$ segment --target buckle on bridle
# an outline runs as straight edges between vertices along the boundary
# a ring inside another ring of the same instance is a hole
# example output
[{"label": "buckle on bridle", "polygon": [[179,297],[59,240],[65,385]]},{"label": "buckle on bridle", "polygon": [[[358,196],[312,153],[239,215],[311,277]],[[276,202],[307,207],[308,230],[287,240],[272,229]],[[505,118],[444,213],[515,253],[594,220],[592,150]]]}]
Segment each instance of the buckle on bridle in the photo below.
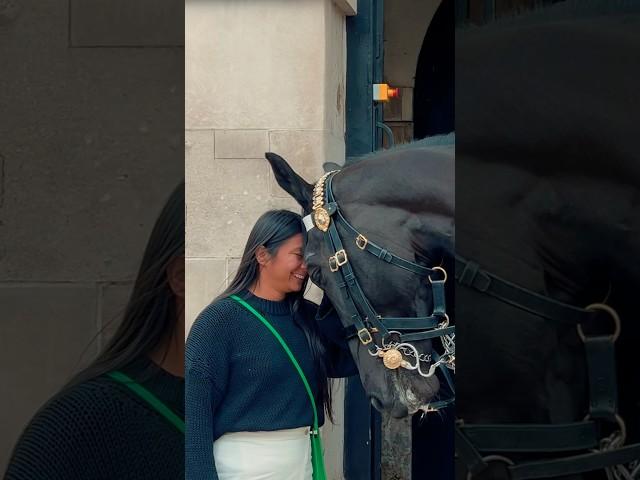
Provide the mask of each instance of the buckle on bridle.
[{"label": "buckle on bridle", "polygon": [[368,329],[367,328],[363,328],[359,330],[358,329],[357,335],[363,345],[367,345],[373,341],[372,337]]},{"label": "buckle on bridle", "polygon": [[329,261],[330,271],[334,272],[338,271],[339,267],[347,263],[348,259],[346,251],[342,249],[338,251],[333,256],[329,257]]},{"label": "buckle on bridle", "polygon": [[[609,315],[613,321],[614,327],[614,331],[610,335],[611,341],[614,342],[618,339],[621,329],[621,322],[618,313],[614,309],[607,305],[602,303],[596,303],[586,306],[585,310],[591,311],[595,311],[599,310],[603,311]],[[577,326],[578,335],[583,342],[585,342],[587,338],[583,330],[583,326],[579,323]]]},{"label": "buckle on bridle", "polygon": [[448,277],[446,270],[441,267],[437,266],[432,268],[433,271],[438,271],[442,273],[444,277],[440,280],[433,280],[429,274],[428,278],[429,282],[432,283],[436,281],[441,281],[445,283]]},{"label": "buckle on bridle", "polygon": [[357,247],[363,250],[365,249],[368,243],[368,239],[361,234],[360,234],[356,237],[355,242],[357,246]]}]

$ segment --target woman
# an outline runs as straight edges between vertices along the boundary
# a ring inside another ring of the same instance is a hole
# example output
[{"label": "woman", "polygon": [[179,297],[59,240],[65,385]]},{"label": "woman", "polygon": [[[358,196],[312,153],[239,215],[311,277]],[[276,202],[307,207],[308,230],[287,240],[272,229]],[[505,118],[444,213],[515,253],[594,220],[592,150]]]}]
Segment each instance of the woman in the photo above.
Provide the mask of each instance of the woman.
[{"label": "woman", "polygon": [[148,242],[130,299],[119,327],[101,354],[38,412],[24,431],[15,448],[5,476],[5,480],[146,479],[181,479],[184,475],[184,218],[184,183],[173,192],[156,222]]},{"label": "woman", "polygon": [[264,322],[269,323],[283,339],[306,377],[317,408],[317,423],[322,426],[325,410],[331,415],[331,398],[327,377],[356,374],[355,366],[345,345],[337,345],[326,340],[333,329],[341,328],[338,317],[330,314],[321,323],[326,331],[319,331],[315,319],[318,307],[303,298],[307,279],[307,269],[304,259],[304,227],[300,215],[286,210],[273,210],[262,215],[251,231],[237,273],[227,289],[208,306],[197,318],[188,337],[185,356],[186,376],[186,479],[251,480],[309,480],[312,474],[309,427],[314,424],[313,406],[302,379],[282,345]]}]

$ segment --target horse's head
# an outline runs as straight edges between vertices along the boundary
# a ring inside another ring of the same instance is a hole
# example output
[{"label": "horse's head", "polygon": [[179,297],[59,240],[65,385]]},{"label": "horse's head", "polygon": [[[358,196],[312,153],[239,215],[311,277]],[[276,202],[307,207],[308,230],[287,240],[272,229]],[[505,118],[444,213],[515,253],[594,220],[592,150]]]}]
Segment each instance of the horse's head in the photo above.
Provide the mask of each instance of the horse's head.
[{"label": "horse's head", "polygon": [[[402,326],[415,328],[402,332],[403,338],[392,332],[386,338],[370,319],[372,311],[383,317],[430,317],[435,308],[450,313],[451,297],[445,303],[434,300],[434,288],[446,287],[448,294],[450,282],[443,285],[444,271],[452,272],[453,226],[453,162],[451,153],[442,151],[431,152],[435,159],[430,164],[430,175],[422,175],[427,160],[419,149],[380,154],[381,162],[374,157],[343,170],[331,179],[330,187],[322,182],[324,189],[331,188],[340,213],[330,204],[325,205],[335,228],[345,255],[336,255],[337,248],[330,240],[331,233],[318,228],[322,221],[307,219],[308,235],[305,253],[311,279],[330,299],[351,337],[349,345],[364,387],[374,406],[396,417],[402,417],[428,407],[437,398],[441,385],[437,374],[426,376],[438,355],[432,347],[432,339],[419,338],[427,329],[424,321],[407,319]],[[297,200],[306,215],[313,211],[314,187],[296,174],[284,159],[274,154],[266,154],[279,185]],[[380,349],[390,346],[401,353],[385,357]],[[445,316],[433,320],[431,329],[443,326]],[[371,250],[371,245],[382,247],[393,254],[394,262],[386,252]],[[408,261],[408,269],[394,264],[397,257]],[[344,285],[352,278],[357,282],[356,290],[351,290]],[[401,324],[383,320],[390,331]],[[358,301],[358,286],[366,300]],[[356,313],[360,314],[363,324],[353,320]],[[368,332],[361,329],[365,326],[374,327]],[[440,265],[444,270],[426,268]],[[320,191],[315,189],[316,202]]]}]

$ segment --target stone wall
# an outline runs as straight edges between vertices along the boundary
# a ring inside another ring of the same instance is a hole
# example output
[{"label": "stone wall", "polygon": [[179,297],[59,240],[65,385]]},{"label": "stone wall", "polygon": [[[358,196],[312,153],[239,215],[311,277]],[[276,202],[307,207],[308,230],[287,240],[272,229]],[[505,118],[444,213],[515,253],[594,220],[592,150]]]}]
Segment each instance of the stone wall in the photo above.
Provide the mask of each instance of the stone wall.
[{"label": "stone wall", "polygon": [[[182,29],[175,0],[90,0],[91,8],[81,8],[80,0],[24,0],[20,2],[0,2],[1,113],[0,118],[0,284],[0,362],[3,366],[3,393],[0,411],[0,472],[4,472],[6,462],[19,433],[34,413],[99,347],[104,339],[96,333],[111,319],[117,321],[125,303],[148,236],[163,203],[183,175],[181,118],[177,113],[183,110]],[[159,34],[145,22],[152,3],[156,18],[174,26]],[[123,21],[131,28],[119,30]],[[92,28],[98,22],[103,30]]]}]

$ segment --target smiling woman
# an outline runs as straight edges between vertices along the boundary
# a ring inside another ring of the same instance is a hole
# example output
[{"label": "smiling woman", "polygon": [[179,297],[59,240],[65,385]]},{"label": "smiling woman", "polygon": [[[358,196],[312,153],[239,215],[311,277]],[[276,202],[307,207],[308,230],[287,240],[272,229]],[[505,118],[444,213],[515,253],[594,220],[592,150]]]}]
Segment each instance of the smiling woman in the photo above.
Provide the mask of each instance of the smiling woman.
[{"label": "smiling woman", "polygon": [[340,326],[338,316],[329,314],[319,323],[314,322],[318,307],[303,298],[308,276],[304,255],[305,244],[304,227],[300,215],[286,210],[271,210],[261,216],[250,233],[237,273],[227,289],[201,312],[191,329],[186,346],[186,479],[211,478],[222,480],[266,479],[294,480],[323,478],[322,454],[318,447],[317,428],[323,424],[325,411],[331,416],[331,398],[327,378],[358,373],[346,347],[328,340]]}]

